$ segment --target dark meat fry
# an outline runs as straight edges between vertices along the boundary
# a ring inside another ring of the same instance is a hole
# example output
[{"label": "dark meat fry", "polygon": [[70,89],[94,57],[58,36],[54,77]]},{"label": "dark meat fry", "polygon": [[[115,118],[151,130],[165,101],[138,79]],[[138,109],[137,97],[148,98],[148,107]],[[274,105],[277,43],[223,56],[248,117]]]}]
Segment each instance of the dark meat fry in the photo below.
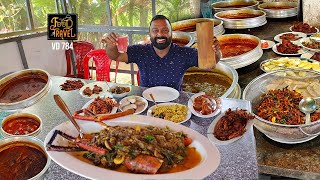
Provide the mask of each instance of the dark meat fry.
[{"label": "dark meat fry", "polygon": [[65,83],[60,85],[61,90],[70,91],[78,89],[79,89],[85,84],[80,80],[66,80],[66,82]]},{"label": "dark meat fry", "polygon": [[98,94],[103,91],[102,87],[95,85],[94,84],[93,92],[94,94]]},{"label": "dark meat fry", "polygon": [[218,139],[224,141],[232,139],[236,137],[240,136],[245,133],[246,129],[245,128],[249,120],[254,119],[254,116],[250,115],[246,110],[240,109],[233,111],[229,108],[228,111],[226,111],[225,115],[221,117],[218,121],[214,129],[214,136]]},{"label": "dark meat fry", "polygon": [[311,27],[309,24],[305,23],[297,23],[299,24],[295,24],[292,28],[292,31],[298,32],[309,33],[316,33],[317,31],[318,30],[314,27]]},{"label": "dark meat fry", "polygon": [[282,35],[281,34],[280,39],[284,40],[295,41],[302,38],[303,37],[300,37],[296,34],[291,33],[287,33]]},{"label": "dark meat fry", "polygon": [[87,87],[83,90],[83,94],[89,96],[91,96],[93,94],[92,90],[88,87]]},{"label": "dark meat fry", "polygon": [[291,41],[287,40],[282,40],[282,43],[276,47],[278,52],[285,54],[297,54],[298,52],[301,48],[301,47],[292,43]]}]

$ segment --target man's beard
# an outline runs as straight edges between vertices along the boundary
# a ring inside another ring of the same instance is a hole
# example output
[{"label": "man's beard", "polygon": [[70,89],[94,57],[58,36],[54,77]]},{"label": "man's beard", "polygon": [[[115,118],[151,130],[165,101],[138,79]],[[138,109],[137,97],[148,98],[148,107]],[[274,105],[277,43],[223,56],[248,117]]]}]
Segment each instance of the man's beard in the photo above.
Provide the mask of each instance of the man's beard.
[{"label": "man's beard", "polygon": [[[154,38],[150,38],[151,40],[152,45],[158,49],[162,50],[166,48],[170,45],[172,41],[172,37],[167,37],[169,38],[163,37],[156,37]],[[157,43],[158,38],[159,39],[165,39],[165,42],[163,43]]]}]

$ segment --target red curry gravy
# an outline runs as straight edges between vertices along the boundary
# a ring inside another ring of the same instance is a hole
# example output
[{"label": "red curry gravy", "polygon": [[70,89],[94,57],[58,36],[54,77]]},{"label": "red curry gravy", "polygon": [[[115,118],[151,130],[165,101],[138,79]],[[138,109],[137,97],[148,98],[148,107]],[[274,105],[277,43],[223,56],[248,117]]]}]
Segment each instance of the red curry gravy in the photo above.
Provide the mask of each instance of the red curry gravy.
[{"label": "red curry gravy", "polygon": [[[196,166],[200,163],[202,159],[201,156],[197,150],[193,147],[188,147],[187,150],[187,155],[185,158],[183,163],[179,164],[178,164],[172,168],[167,172],[163,173],[155,173],[158,174],[163,174],[179,172],[187,170],[192,168]],[[79,159],[87,163],[92,164],[92,161],[89,160],[83,157],[84,152],[72,152],[71,154],[75,155]],[[119,171],[117,172],[131,173],[124,165],[122,165],[117,168],[111,170]],[[106,167],[100,166],[98,166],[104,168]]]},{"label": "red curry gravy", "polygon": [[31,75],[19,77],[13,79],[5,85],[3,86],[5,87],[0,87],[0,103],[12,103],[21,101],[26,99],[36,94],[41,90],[44,88],[47,83],[47,79],[44,78],[38,75],[33,74]]},{"label": "red curry gravy", "polygon": [[47,159],[45,155],[41,149],[30,143],[24,142],[12,142],[14,143],[3,145],[5,146],[0,147],[0,179],[23,180],[29,179],[40,173],[46,165]]},{"label": "red curry gravy", "polygon": [[17,135],[22,135],[29,134],[33,132],[39,128],[40,124],[40,122],[32,118],[28,117],[19,117],[17,118],[11,119],[6,121],[2,127],[4,131],[10,134]]},{"label": "red curry gravy", "polygon": [[220,41],[220,49],[222,53],[222,57],[225,58],[236,56],[243,54],[250,51],[258,46],[258,42],[247,39],[243,39],[233,38],[235,39],[231,39]]}]

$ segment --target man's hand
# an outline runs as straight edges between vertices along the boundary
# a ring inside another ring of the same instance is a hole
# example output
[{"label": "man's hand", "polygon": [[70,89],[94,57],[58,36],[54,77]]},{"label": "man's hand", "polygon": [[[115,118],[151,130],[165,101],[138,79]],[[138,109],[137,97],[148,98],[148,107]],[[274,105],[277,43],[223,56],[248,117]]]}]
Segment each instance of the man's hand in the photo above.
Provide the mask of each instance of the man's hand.
[{"label": "man's hand", "polygon": [[222,56],[220,49],[220,45],[219,42],[215,36],[214,39],[214,43],[212,47],[214,52],[215,52],[216,63],[218,63],[220,60]]},{"label": "man's hand", "polygon": [[109,33],[111,34],[107,34],[103,35],[103,36],[101,40],[101,42],[106,44],[108,48],[109,47],[114,48],[117,46],[117,35],[113,32]]}]

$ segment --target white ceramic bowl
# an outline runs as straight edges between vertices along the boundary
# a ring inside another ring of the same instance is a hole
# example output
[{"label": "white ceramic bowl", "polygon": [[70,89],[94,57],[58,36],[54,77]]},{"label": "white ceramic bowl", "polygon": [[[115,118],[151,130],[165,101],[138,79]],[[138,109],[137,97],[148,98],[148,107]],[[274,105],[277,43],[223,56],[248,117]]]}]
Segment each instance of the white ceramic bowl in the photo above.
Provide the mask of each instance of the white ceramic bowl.
[{"label": "white ceramic bowl", "polygon": [[[42,120],[37,115],[28,113],[15,113],[6,117],[2,120],[1,127],[1,134],[5,137],[20,137],[35,136],[39,134],[42,128]],[[22,135],[16,135],[6,132],[3,128],[3,126],[7,123],[8,123],[12,120],[21,117],[25,117],[33,119],[39,122],[39,127],[35,130],[33,132]]]},{"label": "white ceramic bowl", "polygon": [[[128,95],[131,91],[131,86],[129,85],[113,85],[109,91],[112,95],[114,98],[122,98]],[[111,92],[113,88],[114,90],[114,88],[118,86],[119,87],[129,87],[130,89],[130,91],[129,92],[125,92],[120,94],[113,93]]]},{"label": "white ceramic bowl", "polygon": [[204,95],[206,94],[203,92],[199,92],[201,93],[194,94],[188,101],[188,107],[189,109],[192,113],[193,114],[198,117],[205,118],[210,118],[215,116],[219,113],[221,108],[220,107],[219,103],[216,103],[216,107],[215,112],[214,110],[211,114],[205,115],[204,115],[196,111],[193,107],[193,105],[192,100],[193,100],[199,96]]}]

